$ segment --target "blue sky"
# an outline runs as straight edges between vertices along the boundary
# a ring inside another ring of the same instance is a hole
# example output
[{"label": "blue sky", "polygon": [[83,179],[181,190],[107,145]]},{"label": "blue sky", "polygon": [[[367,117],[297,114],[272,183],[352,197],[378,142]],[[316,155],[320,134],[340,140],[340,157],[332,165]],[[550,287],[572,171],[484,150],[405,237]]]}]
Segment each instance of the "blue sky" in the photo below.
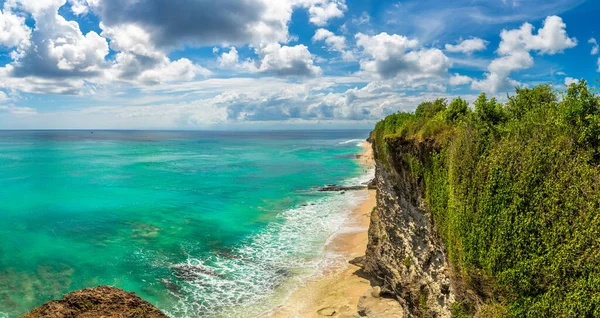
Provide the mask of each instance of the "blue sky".
[{"label": "blue sky", "polygon": [[600,3],[596,1],[572,0],[545,1],[531,0],[423,0],[419,1],[329,0],[0,0],[0,129],[260,129],[283,128],[368,128],[387,114],[399,111],[411,111],[422,101],[442,97],[450,98],[460,96],[471,101],[482,91],[502,99],[517,86],[551,84],[560,91],[565,85],[583,78],[595,85],[599,67],[597,17],[600,13]]}]

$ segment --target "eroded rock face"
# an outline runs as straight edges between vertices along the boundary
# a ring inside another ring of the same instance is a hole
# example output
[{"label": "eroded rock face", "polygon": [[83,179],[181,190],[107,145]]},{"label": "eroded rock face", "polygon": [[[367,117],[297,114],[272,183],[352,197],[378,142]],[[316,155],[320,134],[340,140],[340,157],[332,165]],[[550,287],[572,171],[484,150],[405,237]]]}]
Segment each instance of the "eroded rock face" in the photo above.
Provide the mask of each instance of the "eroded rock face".
[{"label": "eroded rock face", "polygon": [[26,314],[23,318],[62,318],[66,317],[81,318],[94,318],[98,317],[111,318],[141,317],[156,318],[166,318],[168,317],[151,304],[143,300],[133,293],[129,293],[117,288],[104,286],[75,291],[65,295],[62,299],[48,302]]},{"label": "eroded rock face", "polygon": [[436,234],[430,213],[424,206],[417,180],[412,177],[409,170],[396,154],[406,150],[419,154],[419,149],[409,148],[415,146],[408,144],[390,145],[392,155],[387,164],[376,155],[377,207],[371,217],[368,246],[365,261],[365,271],[380,281],[382,294],[391,295],[399,301],[404,311],[404,317],[451,317],[451,306],[456,298],[450,279],[449,269],[443,246]]}]

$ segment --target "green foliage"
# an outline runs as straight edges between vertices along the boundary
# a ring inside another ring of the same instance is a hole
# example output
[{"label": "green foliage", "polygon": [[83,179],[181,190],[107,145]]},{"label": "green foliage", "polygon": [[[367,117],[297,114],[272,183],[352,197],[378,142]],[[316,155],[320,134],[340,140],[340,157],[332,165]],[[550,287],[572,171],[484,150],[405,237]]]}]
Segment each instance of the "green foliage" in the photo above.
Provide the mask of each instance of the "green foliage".
[{"label": "green foliage", "polygon": [[420,104],[417,108],[414,115],[418,118],[430,118],[445,110],[447,106],[447,100],[443,98],[436,100],[432,102],[425,102]]},{"label": "green foliage", "polygon": [[468,102],[458,97],[451,102],[449,106],[444,113],[444,117],[445,121],[449,123],[453,123],[462,119],[467,115],[469,110],[468,106]]},{"label": "green foliage", "polygon": [[544,104],[556,103],[558,99],[556,95],[552,90],[551,85],[541,85],[531,89],[529,88],[517,88],[515,95],[509,97],[508,102],[506,105],[506,110],[510,118],[519,120],[532,108],[536,108],[543,107]]},{"label": "green foliage", "polygon": [[572,129],[572,134],[575,141],[579,145],[588,149],[592,155],[598,157],[600,150],[600,98],[590,92],[585,81],[583,80],[578,83],[571,84],[563,101],[565,118],[566,122]]},{"label": "green foliage", "polygon": [[486,125],[497,125],[504,121],[505,115],[503,105],[497,102],[496,98],[492,98],[488,100],[486,95],[483,93],[474,101],[475,113],[476,117],[478,121]]},{"label": "green foliage", "polygon": [[[561,101],[549,86],[519,89],[503,104],[482,94],[474,103],[475,110],[471,112],[462,100],[456,99],[446,108],[429,103],[422,104],[418,115],[396,114],[378,123],[373,135],[379,161],[406,163],[395,167],[408,167],[415,180],[419,180],[427,204],[433,215],[436,228],[446,247],[449,258],[488,302],[482,309],[494,317],[600,317],[600,204],[600,98],[589,90],[583,81],[570,86]],[[401,151],[389,152],[389,147],[399,138],[405,146]],[[453,310],[459,318],[463,310],[458,307]],[[494,299],[503,299],[502,304],[496,303]]]}]

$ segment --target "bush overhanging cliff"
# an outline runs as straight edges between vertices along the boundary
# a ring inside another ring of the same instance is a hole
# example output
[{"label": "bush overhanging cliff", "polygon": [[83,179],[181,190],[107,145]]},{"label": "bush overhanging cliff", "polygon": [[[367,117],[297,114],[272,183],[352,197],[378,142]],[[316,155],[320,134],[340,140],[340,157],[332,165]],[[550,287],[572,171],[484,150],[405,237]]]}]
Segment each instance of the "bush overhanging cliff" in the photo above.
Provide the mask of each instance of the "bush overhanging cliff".
[{"label": "bush overhanging cliff", "polygon": [[[394,113],[378,123],[372,134],[377,160],[389,170],[407,169],[416,182],[432,215],[435,228],[445,246],[450,263],[468,284],[487,305],[478,306],[482,316],[486,310],[498,316],[533,317],[600,317],[600,98],[591,92],[586,83],[572,84],[561,96],[549,86],[518,89],[504,104],[481,94],[471,109],[466,102],[458,98],[449,103],[443,99],[421,104],[414,113]],[[473,314],[475,307],[457,302],[453,309],[454,315]],[[403,146],[398,158],[393,159],[394,147],[401,142]]]}]

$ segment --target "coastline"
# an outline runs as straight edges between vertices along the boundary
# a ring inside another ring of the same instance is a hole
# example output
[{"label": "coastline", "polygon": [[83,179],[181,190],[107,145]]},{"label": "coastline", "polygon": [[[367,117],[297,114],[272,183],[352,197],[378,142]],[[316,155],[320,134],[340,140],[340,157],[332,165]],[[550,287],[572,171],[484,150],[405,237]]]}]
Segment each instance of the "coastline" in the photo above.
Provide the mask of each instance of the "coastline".
[{"label": "coastline", "polygon": [[[341,255],[345,259],[342,268],[331,268],[324,271],[321,276],[310,278],[289,296],[283,303],[264,316],[269,318],[278,317],[321,317],[325,316],[346,317],[355,317],[357,310],[357,305],[360,297],[371,288],[369,280],[356,274],[361,268],[348,262],[365,254],[368,241],[368,230],[370,222],[370,214],[376,205],[375,190],[360,190],[368,193],[367,198],[351,212],[341,231],[336,234],[325,247],[327,251]],[[365,141],[362,145],[363,150],[357,158],[361,164],[369,169],[374,169],[374,162],[371,144]]]}]

